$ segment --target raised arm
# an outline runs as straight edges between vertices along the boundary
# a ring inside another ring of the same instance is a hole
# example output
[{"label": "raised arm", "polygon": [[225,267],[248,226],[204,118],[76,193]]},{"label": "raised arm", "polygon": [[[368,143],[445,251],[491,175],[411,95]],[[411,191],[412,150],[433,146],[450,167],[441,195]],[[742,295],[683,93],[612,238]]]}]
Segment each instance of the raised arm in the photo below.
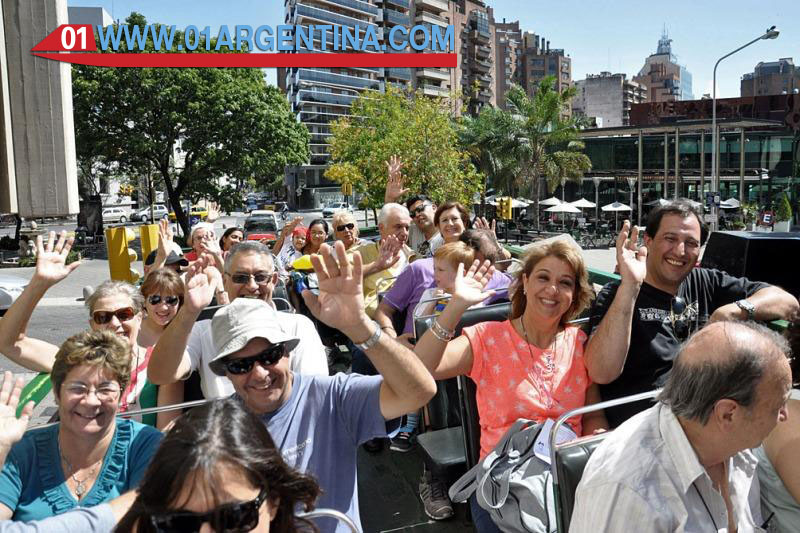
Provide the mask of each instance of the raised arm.
[{"label": "raised arm", "polygon": [[212,268],[206,266],[210,260],[204,255],[189,267],[185,283],[184,302],[177,314],[161,335],[153,350],[148,367],[148,380],[157,385],[167,385],[185,378],[192,371],[190,358],[186,350],[190,335],[200,313],[211,301],[213,297],[216,283],[210,279],[205,270]]},{"label": "raised arm", "polygon": [[398,202],[402,196],[408,192],[408,189],[404,188],[405,183],[401,172],[403,165],[402,160],[398,157],[393,155],[386,163],[388,176],[384,199],[384,203],[391,203]]},{"label": "raised arm", "polygon": [[24,383],[22,377],[14,378],[11,372],[6,371],[3,378],[3,382],[0,388],[0,469],[4,464],[8,453],[13,445],[21,439],[25,432],[33,410],[34,405],[32,401],[28,402],[23,409],[19,419],[16,413]]},{"label": "raised arm", "polygon": [[303,217],[296,217],[288,224],[284,225],[278,238],[272,248],[273,254],[277,256],[283,249],[284,244],[288,236],[291,239],[290,235],[299,224],[303,222]]},{"label": "raised arm", "polygon": [[50,372],[59,347],[45,341],[28,337],[26,332],[29,320],[36,306],[48,289],[66,277],[79,266],[81,262],[76,262],[66,265],[66,259],[73,242],[73,237],[66,238],[66,232],[62,231],[57,241],[55,233],[51,231],[47,245],[43,245],[41,236],[36,237],[37,259],[36,269],[29,283],[18,298],[7,311],[5,315],[0,321],[0,352],[16,363],[26,368],[41,372]]},{"label": "raised arm", "polygon": [[643,247],[637,249],[638,229],[634,227],[629,239],[630,222],[626,220],[616,241],[616,255],[622,280],[607,311],[588,341],[584,354],[584,358],[590,378],[596,383],[606,384],[614,380],[622,373],[630,343],[633,315],[635,303],[646,274],[646,265],[647,249]]},{"label": "raised arm", "polygon": [[333,247],[323,244],[318,255],[312,255],[312,261],[319,280],[319,296],[307,290],[303,292],[303,299],[313,314],[320,320],[344,333],[355,343],[364,343],[378,335],[377,341],[365,352],[383,378],[380,393],[381,412],[385,419],[393,419],[413,411],[426,404],[437,391],[434,380],[413,352],[387,335],[381,334],[380,329],[364,312],[362,280],[362,263],[360,255],[354,254],[352,263],[348,260],[343,243],[337,241]]},{"label": "raised arm", "polygon": [[466,336],[462,335],[448,342],[445,333],[454,331],[464,312],[471,306],[492,296],[494,291],[482,291],[491,278],[494,271],[488,260],[481,264],[476,260],[465,275],[463,265],[459,264],[454,285],[453,295],[441,315],[436,318],[433,325],[417,342],[415,352],[426,367],[436,379],[445,379],[470,373],[473,363],[473,355],[470,344]]}]

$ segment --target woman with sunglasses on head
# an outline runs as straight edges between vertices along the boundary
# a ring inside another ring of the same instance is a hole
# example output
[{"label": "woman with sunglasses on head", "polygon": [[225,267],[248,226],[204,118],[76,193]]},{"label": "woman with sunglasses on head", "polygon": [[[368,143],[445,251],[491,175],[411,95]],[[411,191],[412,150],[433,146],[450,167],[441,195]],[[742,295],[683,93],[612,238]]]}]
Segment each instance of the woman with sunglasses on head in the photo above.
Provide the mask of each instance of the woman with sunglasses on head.
[{"label": "woman with sunglasses on head", "polygon": [[183,415],[164,439],[142,481],[137,499],[115,529],[116,533],[134,533],[201,531],[250,531],[290,533],[315,527],[311,524],[294,516],[298,506],[310,511],[320,489],[312,478],[292,470],[285,462],[262,421],[247,411],[235,398],[226,398],[198,407]]},{"label": "woman with sunglasses on head", "polygon": [[11,449],[0,475],[0,518],[24,521],[41,519],[66,512],[76,507],[91,507],[110,500],[137,486],[162,436],[158,430],[131,420],[117,419],[121,399],[130,379],[131,359],[130,343],[106,330],[80,332],[63,343],[56,354],[51,376],[60,421],[57,425],[27,432]]}]

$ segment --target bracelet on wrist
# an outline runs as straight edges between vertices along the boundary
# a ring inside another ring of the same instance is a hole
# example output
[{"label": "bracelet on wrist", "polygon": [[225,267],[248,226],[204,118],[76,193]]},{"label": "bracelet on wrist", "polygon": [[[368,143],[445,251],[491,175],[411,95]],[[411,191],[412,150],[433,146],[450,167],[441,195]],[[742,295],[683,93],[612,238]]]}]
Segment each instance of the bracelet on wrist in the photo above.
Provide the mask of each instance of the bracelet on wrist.
[{"label": "bracelet on wrist", "polygon": [[435,337],[439,340],[444,342],[448,342],[454,338],[455,334],[455,330],[453,329],[450,330],[446,329],[439,324],[438,319],[435,319],[431,326],[431,331]]}]

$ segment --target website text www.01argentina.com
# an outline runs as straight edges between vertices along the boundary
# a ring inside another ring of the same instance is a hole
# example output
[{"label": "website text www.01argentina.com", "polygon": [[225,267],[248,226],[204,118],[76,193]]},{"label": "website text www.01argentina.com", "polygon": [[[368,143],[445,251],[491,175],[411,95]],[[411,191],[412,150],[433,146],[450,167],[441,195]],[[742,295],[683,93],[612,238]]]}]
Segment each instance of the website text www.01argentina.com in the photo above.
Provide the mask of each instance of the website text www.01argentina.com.
[{"label": "website text www.01argentina.com", "polygon": [[[363,27],[357,25],[353,27],[334,25],[280,25],[274,28],[265,24],[254,28],[248,25],[236,25],[231,32],[227,26],[223,26],[214,34],[208,25],[201,30],[194,26],[188,26],[181,32],[175,26],[155,25],[118,25],[105,27],[97,26],[99,46],[102,51],[118,51],[122,44],[129,50],[145,51],[150,37],[154,51],[171,50],[175,46],[180,50],[196,50],[217,51],[222,50],[299,51],[304,50],[370,52],[391,50],[402,51],[409,46],[414,50],[429,50],[433,52],[453,52],[455,47],[454,29],[452,25],[446,27],[418,25],[409,29],[402,26],[395,26],[389,30],[385,43],[381,43],[381,28],[368,24]],[[61,39],[69,41],[72,36],[77,47],[84,48],[78,41],[87,37],[78,30],[74,37],[65,32]],[[68,43],[62,43],[67,50],[71,48]]]}]

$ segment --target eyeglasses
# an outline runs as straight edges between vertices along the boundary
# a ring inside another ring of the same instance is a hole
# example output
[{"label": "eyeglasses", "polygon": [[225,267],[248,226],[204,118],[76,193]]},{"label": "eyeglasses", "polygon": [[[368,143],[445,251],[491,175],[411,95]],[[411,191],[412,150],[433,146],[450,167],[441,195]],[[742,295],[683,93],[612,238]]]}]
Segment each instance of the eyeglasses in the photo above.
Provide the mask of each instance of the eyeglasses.
[{"label": "eyeglasses", "polygon": [[235,375],[243,375],[249,373],[257,362],[265,366],[271,366],[277,363],[285,354],[285,343],[278,343],[271,346],[260,353],[249,357],[228,360],[224,361],[224,366],[228,373]]},{"label": "eyeglasses", "polygon": [[345,229],[349,230],[353,230],[355,228],[355,224],[353,223],[346,223],[348,224],[343,224],[336,227],[336,231],[341,232],[345,230]]},{"label": "eyeglasses", "polygon": [[266,500],[268,493],[267,489],[263,488],[254,500],[242,502],[224,504],[206,513],[197,513],[186,511],[177,511],[160,513],[151,515],[150,520],[156,531],[160,533],[198,532],[204,523],[208,523],[213,526],[214,531],[230,533],[248,532],[256,528],[259,521],[259,510],[262,504]]},{"label": "eyeglasses", "polygon": [[322,231],[319,232],[313,231],[309,234],[313,237],[319,237],[319,238],[328,236],[327,235],[327,233]]},{"label": "eyeglasses", "polygon": [[675,337],[680,341],[685,340],[689,334],[689,323],[684,314],[687,309],[687,305],[684,299],[678,295],[672,298],[670,305],[670,320]]},{"label": "eyeglasses", "polygon": [[251,278],[259,285],[264,285],[270,282],[272,277],[272,273],[261,273],[251,274],[241,273],[231,274],[230,276],[233,282],[237,284],[248,284]]},{"label": "eyeglasses", "polygon": [[115,384],[109,383],[105,383],[96,388],[90,387],[83,383],[76,382],[72,383],[64,384],[64,389],[68,395],[76,397],[84,397],[93,392],[98,399],[102,401],[112,401],[116,400],[120,392],[120,388]]},{"label": "eyeglasses", "polygon": [[137,314],[132,307],[126,307],[112,311],[96,311],[92,313],[92,319],[96,324],[101,325],[108,323],[115,317],[121,322],[125,322],[130,320]]},{"label": "eyeglasses", "polygon": [[423,204],[415,208],[410,211],[410,214],[412,218],[417,216],[419,214],[424,212],[431,204],[425,203],[423,203]]},{"label": "eyeglasses", "polygon": [[154,306],[160,304],[163,300],[166,304],[170,306],[175,306],[180,302],[179,297],[175,296],[167,296],[162,298],[162,296],[157,294],[148,296],[148,302]]}]

